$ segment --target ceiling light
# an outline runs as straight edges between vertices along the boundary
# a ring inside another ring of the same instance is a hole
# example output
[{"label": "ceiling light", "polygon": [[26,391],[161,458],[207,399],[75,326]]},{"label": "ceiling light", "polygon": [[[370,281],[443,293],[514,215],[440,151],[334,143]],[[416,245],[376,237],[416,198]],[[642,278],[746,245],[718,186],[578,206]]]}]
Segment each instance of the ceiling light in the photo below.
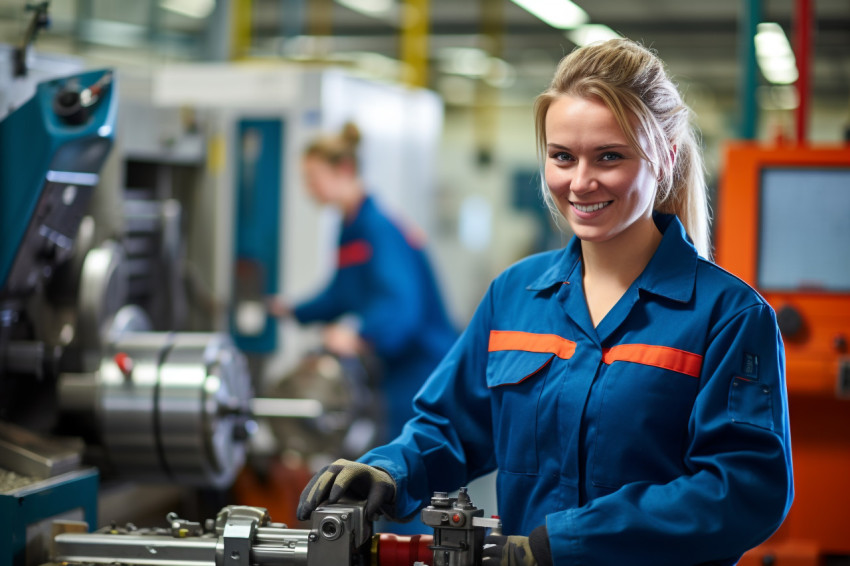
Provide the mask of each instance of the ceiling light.
[{"label": "ceiling light", "polygon": [[454,75],[483,80],[492,86],[500,88],[508,88],[513,84],[516,74],[513,66],[502,59],[490,55],[480,48],[453,47],[441,49],[438,53],[439,69],[443,74]]},{"label": "ceiling light", "polygon": [[394,7],[394,0],[337,0],[337,3],[362,14],[375,17],[379,17],[388,15]]},{"label": "ceiling light", "polygon": [[546,23],[558,29],[569,29],[577,27],[588,22],[589,18],[588,14],[579,6],[569,0],[511,0],[516,4],[526,10]]},{"label": "ceiling light", "polygon": [[471,77],[476,78],[484,76],[487,72],[489,67],[489,60],[488,55],[483,49],[475,48],[454,47],[440,50],[439,54],[440,64],[440,69],[443,73]]},{"label": "ceiling light", "polygon": [[197,19],[203,19],[209,16],[215,7],[215,0],[160,0],[159,4],[161,8],[173,12],[189,17]]},{"label": "ceiling light", "polygon": [[573,30],[566,32],[566,36],[574,43],[580,46],[587,45],[591,43],[619,38],[622,36],[608,26],[600,24],[585,24]]},{"label": "ceiling light", "polygon": [[798,74],[795,57],[788,40],[782,28],[776,23],[759,23],[755,37],[756,58],[762,73],[769,82],[776,84],[791,84],[797,80]]}]

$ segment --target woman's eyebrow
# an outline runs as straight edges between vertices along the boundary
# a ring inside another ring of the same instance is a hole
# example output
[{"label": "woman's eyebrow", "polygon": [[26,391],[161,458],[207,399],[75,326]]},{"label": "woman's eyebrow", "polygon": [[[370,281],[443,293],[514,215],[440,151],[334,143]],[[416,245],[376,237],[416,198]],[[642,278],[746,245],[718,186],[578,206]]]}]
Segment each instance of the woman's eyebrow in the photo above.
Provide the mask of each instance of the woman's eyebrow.
[{"label": "woman's eyebrow", "polygon": [[[630,148],[630,145],[626,143],[610,143],[608,144],[604,144],[596,147],[595,150],[598,151],[617,148]],[[548,143],[546,148],[554,149],[569,150],[569,147],[560,144],[554,143]]]}]

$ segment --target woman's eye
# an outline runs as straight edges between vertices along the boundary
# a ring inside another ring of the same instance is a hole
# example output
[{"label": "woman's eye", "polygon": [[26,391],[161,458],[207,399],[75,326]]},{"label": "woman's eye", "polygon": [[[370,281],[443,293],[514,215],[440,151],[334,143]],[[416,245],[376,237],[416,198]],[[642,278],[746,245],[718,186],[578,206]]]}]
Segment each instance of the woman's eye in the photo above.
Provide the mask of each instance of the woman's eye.
[{"label": "woman's eye", "polygon": [[557,161],[568,161],[572,159],[572,156],[565,152],[555,152],[550,155],[550,159],[551,158]]},{"label": "woman's eye", "polygon": [[620,159],[622,159],[622,155],[619,154],[614,152],[606,152],[601,156],[601,160],[606,161],[612,161]]}]

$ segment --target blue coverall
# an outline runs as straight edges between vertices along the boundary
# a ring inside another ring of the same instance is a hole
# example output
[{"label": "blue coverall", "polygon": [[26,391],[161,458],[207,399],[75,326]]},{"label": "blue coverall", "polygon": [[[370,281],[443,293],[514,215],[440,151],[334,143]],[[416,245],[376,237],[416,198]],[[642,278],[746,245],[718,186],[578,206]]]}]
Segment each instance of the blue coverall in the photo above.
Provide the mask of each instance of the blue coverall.
[{"label": "blue coverall", "polygon": [[388,471],[398,484],[396,513],[403,517],[426,505],[433,491],[450,491],[498,467],[497,501],[504,534],[526,534],[545,522],[555,565],[662,565],[734,564],[746,550],[766,539],[783,521],[793,498],[792,473],[783,348],[773,310],[751,287],[698,255],[675,216],[655,214],[655,221],[664,238],[648,266],[596,328],[592,325],[582,287],[580,243],[575,237],[565,249],[531,256],[508,269],[493,282],[464,333],[415,398],[416,414],[396,441],[370,451],[360,460]]},{"label": "blue coverall", "polygon": [[447,315],[434,274],[424,250],[411,241],[378,207],[372,198],[367,196],[355,217],[343,224],[339,238],[339,255],[336,273],[329,285],[316,296],[294,307],[294,315],[299,322],[331,321],[345,314],[357,314],[360,319],[360,336],[371,345],[382,364],[381,388],[385,396],[388,417],[387,435],[390,440],[400,433],[405,423],[413,414],[412,399],[457,338],[457,333]]}]

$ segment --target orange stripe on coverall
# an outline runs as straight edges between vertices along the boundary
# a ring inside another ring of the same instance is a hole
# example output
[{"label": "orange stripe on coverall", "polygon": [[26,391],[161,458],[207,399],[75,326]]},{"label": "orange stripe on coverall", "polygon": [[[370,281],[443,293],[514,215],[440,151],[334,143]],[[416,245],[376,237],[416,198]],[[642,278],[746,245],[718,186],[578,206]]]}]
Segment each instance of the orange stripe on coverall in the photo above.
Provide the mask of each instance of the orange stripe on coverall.
[{"label": "orange stripe on coverall", "polygon": [[540,334],[518,331],[494,331],[490,332],[488,352],[515,350],[539,353],[552,353],[562,359],[569,359],[575,353],[576,343],[554,334]]},{"label": "orange stripe on coverall", "polygon": [[666,369],[694,377],[700,377],[703,356],[685,351],[664,346],[640,344],[624,344],[609,348],[603,349],[603,362],[609,365],[618,361],[631,362]]}]

